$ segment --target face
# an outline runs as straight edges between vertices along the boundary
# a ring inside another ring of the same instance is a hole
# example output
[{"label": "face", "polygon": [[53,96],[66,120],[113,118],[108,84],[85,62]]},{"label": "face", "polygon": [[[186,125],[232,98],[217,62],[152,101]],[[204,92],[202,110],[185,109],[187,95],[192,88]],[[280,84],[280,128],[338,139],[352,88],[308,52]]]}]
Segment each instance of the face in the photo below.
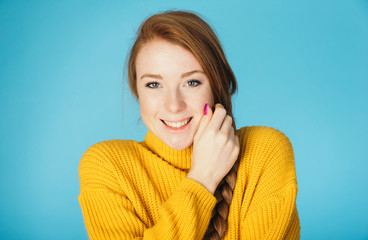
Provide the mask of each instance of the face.
[{"label": "face", "polygon": [[168,146],[174,149],[179,150],[185,149],[191,145],[203,114],[205,105],[207,102],[211,108],[214,102],[209,81],[198,61],[190,52],[178,45],[176,45],[164,40],[153,40],[143,46],[137,56],[135,64],[136,64],[137,88],[141,116],[143,121],[149,130]]}]

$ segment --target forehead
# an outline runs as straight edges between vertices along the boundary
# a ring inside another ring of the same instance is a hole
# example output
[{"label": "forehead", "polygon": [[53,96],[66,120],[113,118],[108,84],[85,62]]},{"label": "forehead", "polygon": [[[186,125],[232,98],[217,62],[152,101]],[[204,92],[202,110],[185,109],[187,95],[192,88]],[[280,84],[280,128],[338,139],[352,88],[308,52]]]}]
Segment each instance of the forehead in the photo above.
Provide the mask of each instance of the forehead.
[{"label": "forehead", "polygon": [[171,43],[165,40],[152,40],[143,46],[139,52],[137,56],[136,62],[136,66],[137,76],[148,73],[166,74],[181,74],[185,72],[196,70],[203,70],[200,64],[191,52],[176,44]]}]

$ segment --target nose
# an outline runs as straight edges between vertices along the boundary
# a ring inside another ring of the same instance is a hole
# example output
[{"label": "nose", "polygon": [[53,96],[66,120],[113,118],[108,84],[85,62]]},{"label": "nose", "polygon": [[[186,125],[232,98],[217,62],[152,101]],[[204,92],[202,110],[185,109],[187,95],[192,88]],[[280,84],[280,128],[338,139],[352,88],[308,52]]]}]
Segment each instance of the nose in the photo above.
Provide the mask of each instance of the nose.
[{"label": "nose", "polygon": [[178,90],[171,90],[166,93],[165,101],[165,106],[167,110],[174,113],[179,112],[185,109],[186,106],[184,97],[183,97],[182,93]]}]

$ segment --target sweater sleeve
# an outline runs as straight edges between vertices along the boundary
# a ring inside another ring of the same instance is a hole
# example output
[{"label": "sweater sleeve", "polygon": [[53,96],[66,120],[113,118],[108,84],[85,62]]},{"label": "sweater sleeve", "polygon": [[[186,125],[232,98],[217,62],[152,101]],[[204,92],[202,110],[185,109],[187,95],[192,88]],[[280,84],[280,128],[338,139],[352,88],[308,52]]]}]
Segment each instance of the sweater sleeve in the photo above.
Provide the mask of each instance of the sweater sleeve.
[{"label": "sweater sleeve", "polygon": [[83,156],[80,163],[79,172],[81,188],[81,192],[78,198],[82,211],[87,231],[90,239],[102,240],[109,239],[202,239],[210,220],[212,210],[216,203],[215,197],[211,194],[200,184],[190,179],[183,179],[173,194],[159,207],[159,219],[155,221],[144,219],[136,213],[141,210],[141,206],[137,206],[131,202],[121,189],[115,173],[114,165],[109,159],[106,148],[99,145],[95,145],[88,150]]},{"label": "sweater sleeve", "polygon": [[256,150],[253,158],[255,162],[254,165],[255,171],[250,175],[249,186],[255,186],[251,202],[250,202],[247,214],[241,224],[241,239],[299,239],[300,230],[300,226],[296,203],[297,189],[298,191],[296,176],[293,150],[289,139],[280,131],[270,128],[265,128],[260,131],[261,138],[253,142]]}]

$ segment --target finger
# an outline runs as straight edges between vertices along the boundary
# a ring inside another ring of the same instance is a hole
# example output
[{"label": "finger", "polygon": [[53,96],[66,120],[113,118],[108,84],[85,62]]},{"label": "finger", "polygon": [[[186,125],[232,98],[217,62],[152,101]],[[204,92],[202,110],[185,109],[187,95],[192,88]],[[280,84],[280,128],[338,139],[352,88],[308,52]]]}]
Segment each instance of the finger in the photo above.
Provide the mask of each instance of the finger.
[{"label": "finger", "polygon": [[235,136],[235,140],[236,148],[236,154],[238,155],[239,154],[240,146],[239,142],[239,138],[236,134]]},{"label": "finger", "polygon": [[215,109],[211,120],[208,126],[210,128],[218,130],[220,129],[222,125],[227,113],[225,108],[220,104],[216,104],[215,107]]},{"label": "finger", "polygon": [[235,140],[236,148],[237,153],[239,154],[240,149],[240,145],[239,138],[236,134],[235,136]]},{"label": "finger", "polygon": [[212,111],[211,107],[207,104],[204,106],[204,110],[202,118],[201,118],[199,126],[197,131],[195,135],[195,139],[198,139],[201,135],[204,130],[207,126],[211,119],[213,114]]},{"label": "finger", "polygon": [[232,117],[229,115],[228,114],[225,118],[225,120],[224,120],[220,130],[225,133],[229,134],[231,131],[233,134],[232,125]]},{"label": "finger", "polygon": [[229,139],[234,139],[236,135],[234,128],[231,126],[231,130],[230,128],[228,135],[229,133]]}]

